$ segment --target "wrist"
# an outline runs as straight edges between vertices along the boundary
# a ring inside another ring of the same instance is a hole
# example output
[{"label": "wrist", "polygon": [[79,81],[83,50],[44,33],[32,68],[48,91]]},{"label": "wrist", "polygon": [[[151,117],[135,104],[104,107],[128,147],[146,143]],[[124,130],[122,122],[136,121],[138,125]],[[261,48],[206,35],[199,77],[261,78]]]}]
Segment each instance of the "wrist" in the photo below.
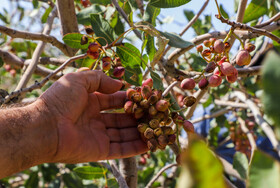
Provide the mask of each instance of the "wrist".
[{"label": "wrist", "polygon": [[31,136],[34,138],[32,142],[38,142],[38,164],[33,165],[37,165],[42,163],[53,162],[56,154],[58,142],[58,133],[57,128],[56,121],[53,115],[49,109],[46,103],[41,99],[37,99],[35,102],[30,105],[26,107],[29,112],[33,114],[33,117],[31,125],[31,132],[33,132]]}]

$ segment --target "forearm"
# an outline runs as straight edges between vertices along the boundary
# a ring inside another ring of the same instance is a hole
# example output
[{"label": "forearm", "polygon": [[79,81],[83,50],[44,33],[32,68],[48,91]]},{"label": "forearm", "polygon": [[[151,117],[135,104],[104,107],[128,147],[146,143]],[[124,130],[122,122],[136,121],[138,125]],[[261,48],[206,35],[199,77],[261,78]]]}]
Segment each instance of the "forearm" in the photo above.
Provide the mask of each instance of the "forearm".
[{"label": "forearm", "polygon": [[37,165],[45,162],[49,162],[55,154],[57,145],[57,134],[55,124],[51,121],[54,121],[49,115],[46,107],[43,102],[39,100],[25,107],[15,108],[0,110],[0,165],[1,169],[0,174],[0,178],[4,177],[23,170],[35,165]]}]

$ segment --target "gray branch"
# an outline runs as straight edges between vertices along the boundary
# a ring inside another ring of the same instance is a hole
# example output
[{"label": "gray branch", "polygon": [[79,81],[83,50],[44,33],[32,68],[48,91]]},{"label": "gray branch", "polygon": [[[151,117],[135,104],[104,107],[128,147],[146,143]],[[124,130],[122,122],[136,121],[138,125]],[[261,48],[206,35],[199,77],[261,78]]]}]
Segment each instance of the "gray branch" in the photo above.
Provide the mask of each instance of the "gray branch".
[{"label": "gray branch", "polygon": [[119,159],[120,167],[120,171],[122,175],[125,179],[127,183],[127,185],[131,188],[137,188],[137,168],[136,157],[131,157],[129,158]]}]

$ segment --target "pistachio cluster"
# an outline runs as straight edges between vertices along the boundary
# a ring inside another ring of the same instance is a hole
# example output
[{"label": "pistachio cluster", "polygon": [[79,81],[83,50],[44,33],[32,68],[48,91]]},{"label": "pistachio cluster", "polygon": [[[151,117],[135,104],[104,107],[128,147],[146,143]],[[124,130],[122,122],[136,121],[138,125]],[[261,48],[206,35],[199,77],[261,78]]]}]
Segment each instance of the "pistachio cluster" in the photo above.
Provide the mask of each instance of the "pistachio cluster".
[{"label": "pistachio cluster", "polygon": [[[238,75],[238,71],[236,69],[229,61],[228,57],[229,51],[231,47],[228,42],[224,42],[215,38],[210,38],[209,40],[205,40],[203,43],[206,49],[201,45],[197,46],[197,50],[206,61],[208,63],[203,72],[209,73],[213,73],[213,75],[207,79],[207,78],[203,77],[198,84],[199,88],[203,89],[209,85],[211,87],[215,87],[219,86],[222,82],[222,77],[225,76],[226,80],[230,83],[234,83],[237,79]],[[254,45],[250,43],[246,43],[244,50],[239,51],[236,57],[236,64],[240,66],[247,65],[251,62],[251,57],[249,53],[255,49]]]},{"label": "pistachio cluster", "polygon": [[[102,69],[104,72],[108,72],[111,75],[117,78],[119,78],[123,77],[125,72],[125,68],[122,65],[120,58],[114,55],[115,56],[111,57],[107,56],[105,51],[102,46],[98,43],[97,42],[93,42],[89,44],[87,52],[88,57],[97,61],[94,63],[96,63],[100,64],[102,61]],[[88,44],[89,40],[89,36],[85,35],[83,35],[80,42],[81,45],[85,45]],[[92,35],[95,33],[94,32],[91,28],[87,28],[85,29],[88,35]]]},{"label": "pistachio cluster", "polygon": [[[236,125],[238,126],[234,126],[230,127],[230,135],[231,139],[233,142],[235,146],[236,151],[239,151],[243,153],[249,158],[250,158],[251,154],[251,146],[246,133],[244,133],[241,129],[240,125]],[[247,120],[245,122],[247,127],[252,135],[256,141],[257,138],[253,130],[255,126],[255,124],[253,121]]]},{"label": "pistachio cluster", "polygon": [[137,129],[140,132],[143,139],[147,144],[148,148],[153,152],[157,150],[158,148],[164,150],[166,146],[175,142],[176,138],[175,133],[171,126],[173,121],[171,117],[171,114],[169,109],[170,105],[169,101],[162,98],[162,91],[153,88],[153,79],[147,79],[142,85],[141,87],[133,89],[129,88],[126,92],[128,101],[124,104],[124,109],[126,113],[131,114],[137,119],[138,125]]}]

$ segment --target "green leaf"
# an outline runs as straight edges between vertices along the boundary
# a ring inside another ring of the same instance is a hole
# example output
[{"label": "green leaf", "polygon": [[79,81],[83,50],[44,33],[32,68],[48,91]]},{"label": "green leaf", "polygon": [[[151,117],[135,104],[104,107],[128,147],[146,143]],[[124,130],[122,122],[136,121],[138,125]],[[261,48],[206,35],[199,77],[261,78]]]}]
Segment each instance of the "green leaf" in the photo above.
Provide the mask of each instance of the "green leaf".
[{"label": "green leaf", "polygon": [[156,7],[150,5],[150,3],[149,3],[146,8],[143,16],[143,20],[148,22],[152,24],[154,26],[156,26],[156,19],[160,12],[160,8],[156,8]]},{"label": "green leaf", "polygon": [[[280,54],[280,44],[278,42],[274,41],[273,40],[273,45],[278,51]],[[280,37],[280,30],[276,30],[271,33],[277,36]]]},{"label": "green leaf", "polygon": [[33,188],[38,187],[39,180],[38,176],[38,172],[36,171],[34,172],[32,172],[29,177],[26,181],[24,185],[24,187],[29,188]]},{"label": "green leaf", "polygon": [[64,175],[63,173],[62,179],[63,177],[63,181],[66,187],[69,188],[84,188],[84,186],[81,179],[76,175],[73,173],[65,173]]},{"label": "green leaf", "polygon": [[93,4],[97,4],[106,5],[111,4],[111,0],[91,0],[89,1]]},{"label": "green leaf", "polygon": [[233,160],[233,168],[237,170],[237,171],[243,179],[247,179],[248,171],[248,166],[249,166],[247,157],[246,156],[246,155],[240,152],[236,152],[234,155]]},{"label": "green leaf", "polygon": [[212,127],[210,128],[208,138],[207,136],[210,145],[216,147],[218,147],[218,135],[220,131],[220,126],[214,126],[216,127]]},{"label": "green leaf", "polygon": [[254,154],[250,167],[249,172],[249,188],[262,188],[266,187],[273,188],[279,188],[280,186],[280,167],[278,162],[270,157],[257,150]]},{"label": "green leaf", "polygon": [[163,85],[162,80],[159,75],[155,72],[151,70],[150,71],[150,75],[153,80],[153,88],[163,91],[164,91],[164,89]]},{"label": "green leaf", "polygon": [[42,23],[46,23],[47,20],[50,13],[51,13],[52,9],[52,7],[48,7],[50,8],[47,8],[42,16],[41,21]]},{"label": "green leaf", "polygon": [[72,48],[81,49],[87,49],[89,44],[81,45],[80,42],[83,35],[84,34],[76,33],[70,33],[65,35],[64,35],[63,39],[64,43]]},{"label": "green leaf", "polygon": [[180,48],[186,48],[191,46],[195,46],[194,45],[192,42],[186,41],[180,37],[180,36],[175,33],[165,32],[160,32],[162,35],[168,39],[169,39],[169,40],[168,44],[173,47]]},{"label": "green leaf", "polygon": [[103,15],[95,14],[91,14],[91,22],[92,28],[94,31],[96,36],[99,37],[103,37],[99,39],[98,40],[101,45],[106,45],[107,43],[109,44],[113,42],[117,37],[117,36],[114,31],[114,30],[110,25],[102,16]]},{"label": "green leaf", "polygon": [[227,19],[229,18],[229,16],[227,12],[225,10],[222,4],[220,6],[220,10],[223,17]]},{"label": "green leaf", "polygon": [[107,9],[104,6],[96,4],[94,4],[89,7],[82,9],[77,15],[77,20],[79,24],[88,25],[92,24],[91,23],[90,14],[98,14],[103,12]]},{"label": "green leaf", "polygon": [[80,178],[90,180],[104,177],[105,173],[106,175],[107,169],[98,167],[87,166],[83,166],[81,167],[77,167],[73,169],[75,170],[73,170]]},{"label": "green leaf", "polygon": [[39,2],[38,4],[38,0],[32,0],[33,7],[34,9],[38,8]]},{"label": "green leaf", "polygon": [[207,64],[204,59],[197,54],[195,53],[191,53],[193,54],[190,54],[189,62],[192,64],[190,64],[192,69],[196,71],[202,71],[207,65]]},{"label": "green leaf", "polygon": [[0,20],[2,20],[5,24],[9,24],[7,17],[0,13]]},{"label": "green leaf", "polygon": [[234,0],[234,12],[236,13],[238,9],[239,1],[241,0]]},{"label": "green leaf", "polygon": [[117,181],[115,180],[117,179],[108,179],[107,182],[108,187],[111,188],[119,188],[120,187]]},{"label": "green leaf", "polygon": [[245,11],[244,18],[243,22],[246,23],[251,21],[257,19],[262,16],[268,12],[267,5],[267,1],[265,0],[252,0],[248,6]]},{"label": "green leaf", "polygon": [[2,58],[1,56],[0,59],[0,67],[2,67],[4,63],[3,59]]},{"label": "green leaf", "polygon": [[280,57],[277,53],[272,51],[267,54],[266,57],[263,62],[264,66],[262,72],[262,86],[263,84],[264,93],[262,98],[263,106],[265,111],[268,116],[272,117],[272,118],[277,126],[280,126],[280,97],[280,87],[276,84],[280,82],[280,66],[279,61]]},{"label": "green leaf", "polygon": [[120,46],[117,47],[117,53],[121,60],[122,64],[125,68],[125,79],[128,83],[139,86],[140,85],[142,84],[142,72],[140,67],[142,59],[142,57],[139,50],[134,46],[132,44],[126,43],[124,45]]},{"label": "green leaf", "polygon": [[147,53],[149,56],[150,63],[153,59],[154,57],[154,55],[156,52],[154,37],[153,37],[149,35],[147,35],[147,40],[146,49]]},{"label": "green leaf", "polygon": [[178,7],[187,3],[191,1],[192,0],[150,0],[150,5],[153,6],[160,8],[169,8]]},{"label": "green leaf", "polygon": [[49,163],[44,163],[46,164],[42,164],[41,167],[41,171],[43,176],[44,182],[50,182],[55,179],[57,174],[59,171],[59,170],[56,165],[57,164]]},{"label": "green leaf", "polygon": [[213,102],[214,98],[212,95],[209,95],[208,99],[206,100],[207,101],[202,104],[203,106],[203,108],[205,108],[212,104],[214,101]]},{"label": "green leaf", "polygon": [[[212,26],[211,20],[211,16],[208,16],[206,15],[204,20],[198,19],[197,20],[192,26],[192,27],[197,35],[199,35],[203,34],[208,33],[209,29],[210,30]],[[186,17],[189,22],[195,15],[193,12],[194,11],[184,10],[184,14]]]},{"label": "green leaf", "polygon": [[182,173],[180,174],[177,186],[178,188],[183,187],[191,187],[208,188],[210,184],[212,188],[214,187],[225,188],[226,186],[223,177],[223,167],[220,161],[214,155],[206,145],[203,141],[197,139],[191,138],[188,148],[181,156],[182,162]]},{"label": "green leaf", "polygon": [[143,70],[145,70],[147,66],[148,59],[148,55],[146,54],[145,53],[142,57],[141,66]]},{"label": "green leaf", "polygon": [[121,20],[121,19],[118,12],[116,10],[116,20],[117,18],[116,23],[114,26],[111,27],[113,27],[116,34],[119,35],[123,34],[125,31],[125,26]]},{"label": "green leaf", "polygon": [[148,183],[153,176],[155,169],[156,168],[148,167],[142,171],[138,171],[138,174],[139,182],[143,183],[145,185]]}]

